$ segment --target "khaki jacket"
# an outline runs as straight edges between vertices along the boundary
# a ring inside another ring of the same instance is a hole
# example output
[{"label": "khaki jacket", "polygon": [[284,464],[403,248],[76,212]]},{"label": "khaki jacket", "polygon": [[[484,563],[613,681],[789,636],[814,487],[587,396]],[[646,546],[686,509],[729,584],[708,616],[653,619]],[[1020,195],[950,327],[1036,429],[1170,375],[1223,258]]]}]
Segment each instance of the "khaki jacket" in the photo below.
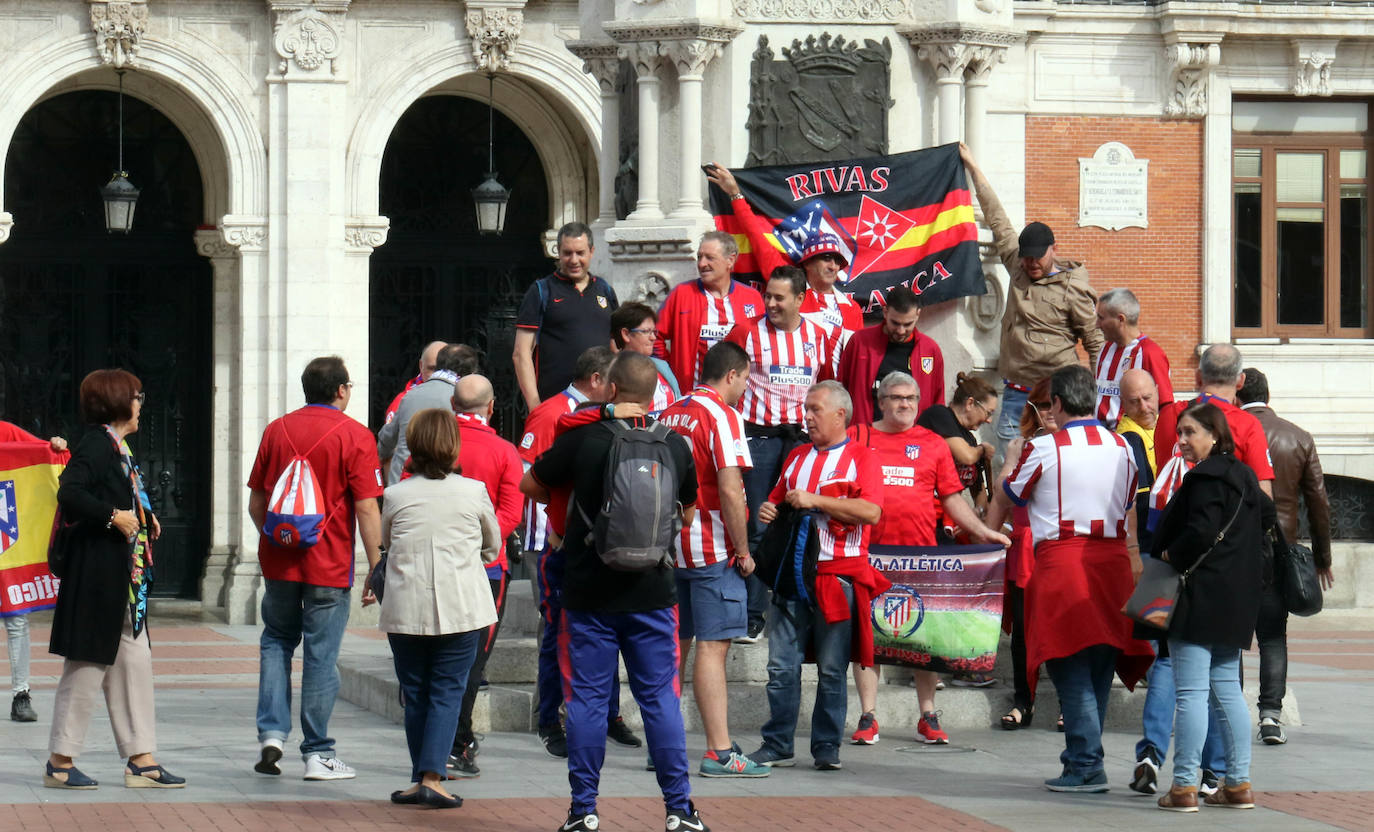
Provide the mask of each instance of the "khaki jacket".
[{"label": "khaki jacket", "polygon": [[496,622],[497,615],[483,564],[496,561],[502,542],[498,524],[484,484],[454,473],[441,481],[414,476],[386,489],[382,522],[382,544],[388,551],[385,592],[378,626],[384,632],[417,635],[445,635],[482,629]]},{"label": "khaki jacket", "polygon": [[1029,387],[1065,365],[1079,363],[1075,345],[1081,340],[1093,366],[1102,349],[1105,338],[1095,325],[1097,297],[1090,286],[1087,269],[1080,262],[1055,260],[1056,274],[1033,281],[1026,275],[1019,258],[1019,233],[1010,221],[1000,201],[984,176],[970,171],[978,199],[994,238],[994,246],[1011,278],[1003,320],[998,370],[1004,379]]},{"label": "khaki jacket", "polygon": [[1273,497],[1280,526],[1287,541],[1296,543],[1299,523],[1298,507],[1300,494],[1305,503],[1309,522],[1315,565],[1325,570],[1331,567],[1331,550],[1329,520],[1329,508],[1320,461],[1311,435],[1295,424],[1279,417],[1267,404],[1251,403],[1242,407],[1260,421],[1265,433],[1275,477],[1272,483]]}]

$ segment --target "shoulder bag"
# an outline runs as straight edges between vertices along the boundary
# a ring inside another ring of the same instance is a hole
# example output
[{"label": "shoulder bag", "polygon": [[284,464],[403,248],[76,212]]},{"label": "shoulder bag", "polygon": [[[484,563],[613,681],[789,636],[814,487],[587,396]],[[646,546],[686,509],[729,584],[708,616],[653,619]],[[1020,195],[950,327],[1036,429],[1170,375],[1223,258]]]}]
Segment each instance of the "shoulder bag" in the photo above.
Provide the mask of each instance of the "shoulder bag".
[{"label": "shoulder bag", "polygon": [[1276,583],[1288,612],[1300,616],[1310,616],[1321,612],[1323,605],[1323,595],[1316,568],[1314,554],[1307,546],[1286,541],[1277,523],[1273,528],[1269,537],[1273,548],[1273,579]]},{"label": "shoulder bag", "polygon": [[1171,563],[1152,556],[1144,561],[1142,573],[1132,594],[1123,608],[1123,613],[1138,623],[1163,631],[1168,630],[1174,614],[1179,596],[1189,577],[1224,538],[1236,519],[1244,502],[1243,492],[1231,517],[1217,535],[1212,544],[1188,569],[1180,573]]}]

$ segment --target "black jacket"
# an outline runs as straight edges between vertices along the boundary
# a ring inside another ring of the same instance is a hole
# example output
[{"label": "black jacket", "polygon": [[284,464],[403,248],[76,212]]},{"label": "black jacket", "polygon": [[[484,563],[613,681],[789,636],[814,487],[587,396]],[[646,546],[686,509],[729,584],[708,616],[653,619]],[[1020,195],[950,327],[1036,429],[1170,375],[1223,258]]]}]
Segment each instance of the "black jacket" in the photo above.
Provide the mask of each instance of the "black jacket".
[{"label": "black jacket", "polygon": [[128,598],[131,571],[129,543],[116,528],[106,528],[114,509],[127,510],[134,508],[134,490],[112,441],[102,426],[90,428],[78,443],[60,478],[58,501],[65,521],[78,523],[73,532],[53,618],[50,652],[73,660],[112,665],[117,657],[123,625],[129,615]]},{"label": "black jacket", "polygon": [[[1213,548],[1184,584],[1168,636],[1199,644],[1216,645],[1245,649],[1250,646],[1259,609],[1264,568],[1263,534],[1275,521],[1274,504],[1260,490],[1254,471],[1231,455],[1213,455],[1190,470],[1165,509],[1155,532],[1154,550],[1166,554],[1170,563],[1181,572],[1192,566],[1209,548]],[[1222,540],[1212,547],[1217,535],[1236,511],[1239,499],[1240,511]]]}]

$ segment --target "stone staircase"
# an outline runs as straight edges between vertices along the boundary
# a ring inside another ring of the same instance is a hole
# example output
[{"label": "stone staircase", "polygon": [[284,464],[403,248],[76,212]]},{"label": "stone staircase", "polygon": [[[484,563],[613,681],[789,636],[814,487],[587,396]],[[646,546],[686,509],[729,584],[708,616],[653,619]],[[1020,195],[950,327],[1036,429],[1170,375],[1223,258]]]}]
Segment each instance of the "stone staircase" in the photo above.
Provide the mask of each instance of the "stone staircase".
[{"label": "stone staircase", "polygon": [[[540,621],[529,579],[510,583],[502,632],[485,671],[490,687],[479,695],[473,714],[476,731],[534,731],[537,706],[535,689]],[[386,641],[351,640],[340,654],[341,697],[396,722],[402,721],[398,687]],[[755,734],[769,717],[765,688],[767,677],[767,641],[752,645],[732,645],[727,658],[730,727],[745,736]],[[1009,644],[1004,636],[997,660],[996,685],[982,690],[949,685],[935,697],[946,731],[993,727],[1010,705],[1012,689]],[[882,732],[899,738],[913,736],[920,714],[910,669],[883,666],[878,695],[878,712]],[[1116,680],[1112,689],[1107,727],[1127,731],[1139,731],[1145,689],[1130,692]],[[1057,697],[1047,674],[1041,673],[1034,727],[1049,728],[1057,712]],[[815,665],[803,666],[800,730],[806,731],[816,687]],[[682,708],[688,732],[704,730],[689,688],[685,683]],[[637,730],[642,725],[628,685],[621,684],[622,716]],[[851,729],[860,712],[858,696],[850,680],[848,718]],[[1295,725],[1300,721],[1291,689],[1285,704],[1285,721]],[[1253,707],[1254,692],[1247,689],[1246,697]],[[691,682],[690,665],[684,682]]]}]

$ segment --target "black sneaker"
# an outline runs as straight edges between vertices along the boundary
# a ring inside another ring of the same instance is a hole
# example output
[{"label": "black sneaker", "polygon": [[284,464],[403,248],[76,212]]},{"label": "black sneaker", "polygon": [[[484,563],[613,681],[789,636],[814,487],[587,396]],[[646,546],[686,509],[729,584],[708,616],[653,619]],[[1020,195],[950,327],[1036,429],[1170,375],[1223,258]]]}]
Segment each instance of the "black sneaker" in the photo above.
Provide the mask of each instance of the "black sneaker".
[{"label": "black sneaker", "polygon": [[759,642],[763,636],[765,628],[765,622],[761,621],[751,621],[748,625],[746,636],[737,637],[733,639],[733,643],[740,644],[755,644]]},{"label": "black sneaker", "polygon": [[690,803],[686,810],[669,810],[666,815],[665,832],[709,832],[709,827],[705,825],[693,804]]},{"label": "black sneaker", "polygon": [[448,766],[456,777],[463,778],[475,778],[480,776],[480,769],[475,763],[476,750],[474,743],[468,745],[457,754],[449,757]]},{"label": "black sneaker", "polygon": [[568,754],[566,733],[560,724],[547,727],[541,727],[538,732],[540,738],[549,754],[557,758],[567,758]]},{"label": "black sneaker", "polygon": [[1220,779],[1218,775],[1211,770],[1203,768],[1197,794],[1201,796],[1209,796],[1216,793],[1220,787]]},{"label": "black sneaker", "polygon": [[607,737],[618,744],[626,747],[637,748],[642,746],[642,740],[632,732],[621,717],[617,717],[608,723]]},{"label": "black sneaker", "polygon": [[1134,791],[1143,794],[1152,795],[1156,793],[1158,788],[1158,770],[1162,761],[1161,757],[1153,747],[1149,747],[1137,762],[1129,788]]},{"label": "black sneaker", "polygon": [[599,816],[593,812],[583,815],[575,815],[570,808],[568,817],[556,832],[596,832],[599,828]]},{"label": "black sneaker", "polygon": [[278,776],[282,773],[278,764],[283,755],[283,750],[278,741],[265,741],[262,745],[260,751],[260,759],[254,766],[254,771],[261,774]]},{"label": "black sneaker", "polygon": [[1267,745],[1281,745],[1287,742],[1286,734],[1280,722],[1275,717],[1265,717],[1260,721],[1259,732],[1259,739]]},{"label": "black sneaker", "polygon": [[26,690],[15,694],[12,701],[11,714],[11,720],[17,722],[37,722],[37,714],[32,706],[30,692]]},{"label": "black sneaker", "polygon": [[814,769],[822,771],[829,771],[840,770],[842,767],[839,757],[839,753],[837,748],[822,748],[815,754],[814,761]]}]

